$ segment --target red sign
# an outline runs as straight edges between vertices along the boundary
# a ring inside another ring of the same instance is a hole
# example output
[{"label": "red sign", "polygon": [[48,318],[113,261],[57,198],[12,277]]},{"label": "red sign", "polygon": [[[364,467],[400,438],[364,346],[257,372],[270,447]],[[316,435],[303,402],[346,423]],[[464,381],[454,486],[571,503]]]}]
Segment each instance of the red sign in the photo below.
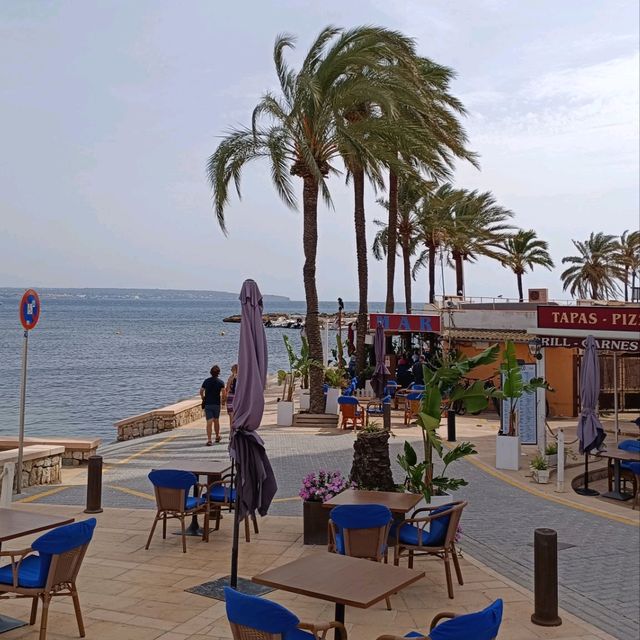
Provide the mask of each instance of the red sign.
[{"label": "red sign", "polygon": [[425,333],[430,332],[439,333],[441,329],[441,320],[439,315],[395,314],[389,314],[375,313],[369,315],[370,325],[370,329],[374,330],[381,323],[385,331],[395,333],[404,332]]},{"label": "red sign", "polygon": [[20,302],[19,313],[21,323],[25,330],[31,330],[37,325],[40,315],[40,302],[39,297],[36,291],[30,289],[24,293]]},{"label": "red sign", "polygon": [[[614,351],[624,353],[633,353],[640,354],[640,339],[602,338],[595,337],[596,348],[600,351]],[[549,336],[539,336],[537,339],[542,347],[584,348],[587,337]]]},{"label": "red sign", "polygon": [[624,331],[640,334],[640,307],[613,307],[579,306],[537,306],[537,328],[542,329],[575,329],[591,331]]}]

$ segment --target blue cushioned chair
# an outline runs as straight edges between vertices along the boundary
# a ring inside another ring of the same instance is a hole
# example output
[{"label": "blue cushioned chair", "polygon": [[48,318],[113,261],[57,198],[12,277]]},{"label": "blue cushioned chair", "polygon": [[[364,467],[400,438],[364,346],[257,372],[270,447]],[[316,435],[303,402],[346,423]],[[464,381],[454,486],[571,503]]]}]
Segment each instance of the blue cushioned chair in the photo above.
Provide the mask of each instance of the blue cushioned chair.
[{"label": "blue cushioned chair", "polygon": [[636,506],[640,506],[640,462],[629,462],[629,472],[632,473],[635,480],[635,491],[633,501],[633,505],[632,507],[635,511]]},{"label": "blue cushioned chair", "polygon": [[[497,639],[503,615],[503,599],[498,599],[483,610],[475,613],[459,615],[448,613],[441,613],[436,615],[431,622],[429,635],[425,637],[432,640],[492,640]],[[398,636],[385,635],[379,636],[377,640],[403,640]],[[403,638],[424,638],[424,635],[414,631],[407,634]],[[443,619],[449,619],[441,624],[437,624]]]},{"label": "blue cushioned chair", "polygon": [[347,634],[344,625],[336,621],[325,624],[313,624],[303,623],[289,610],[274,602],[260,597],[243,594],[225,586],[225,593],[226,611],[234,640],[324,640],[329,630],[334,629],[339,630],[342,640],[347,640]]},{"label": "blue cushioned chair", "polygon": [[[200,514],[204,514],[203,540],[209,542],[209,529],[210,509],[206,494],[207,485],[198,483],[196,475],[190,472],[178,470],[154,470],[147,475],[154,487],[157,506],[157,512],[145,547],[148,551],[157,523],[162,519],[163,525],[163,539],[166,539],[166,527],[167,519],[175,518],[180,520],[182,537],[183,550],[186,554],[186,541],[185,518]],[[189,497],[189,492],[193,488],[194,495]]]},{"label": "blue cushioned chair", "polygon": [[0,567],[0,597],[4,594],[13,594],[17,597],[32,598],[30,625],[35,624],[39,599],[43,600],[39,640],[46,640],[48,612],[51,599],[55,596],[72,596],[80,637],[84,637],[85,633],[76,585],[76,579],[96,525],[96,518],[91,519],[59,527],[42,535],[33,542],[30,548],[14,551],[0,552],[0,557],[10,557],[10,564]]},{"label": "blue cushioned chair", "polygon": [[[633,464],[629,461],[620,461],[620,477],[626,488],[626,481],[631,482],[633,489],[633,495],[637,494],[639,489],[638,480],[636,476],[631,469],[630,465]],[[634,439],[627,439],[618,443],[618,449],[630,452],[640,452],[640,440]],[[613,470],[614,461],[609,458],[607,467],[608,469],[608,490],[613,491],[613,479],[614,475]]]},{"label": "blue cushioned chair", "polygon": [[421,391],[413,391],[408,393],[405,400],[404,423],[405,425],[408,424],[411,419],[418,414],[423,395]]},{"label": "blue cushioned chair", "polygon": [[351,422],[353,428],[357,431],[358,425],[364,426],[364,413],[357,398],[353,396],[340,396],[338,399],[339,410],[342,417],[340,427],[343,429],[349,428],[349,422]]},{"label": "blue cushioned chair", "polygon": [[[438,507],[427,507],[415,510],[411,518],[392,530],[392,538],[395,542],[394,557],[394,564],[399,565],[400,558],[407,555],[409,568],[413,568],[413,559],[415,555],[436,555],[444,560],[446,578],[449,598],[454,598],[450,564],[450,558],[453,562],[459,584],[463,586],[463,579],[455,545],[455,536],[463,510],[467,503],[462,500]],[[416,517],[423,512],[429,512],[428,516]]]},{"label": "blue cushioned chair", "polygon": [[[214,530],[219,530],[222,510],[225,507],[230,513],[234,506],[236,499],[236,492],[231,483],[231,476],[227,475],[209,485],[208,490],[206,495],[209,500],[209,507],[210,517],[215,517],[215,525]],[[246,542],[250,542],[250,537],[249,518],[244,518]],[[251,517],[253,524],[254,531],[257,535],[259,531],[256,517],[254,513]]]},{"label": "blue cushioned chair", "polygon": [[378,417],[382,417],[384,414],[384,405],[390,405],[392,400],[391,395],[387,395],[381,399],[383,400],[372,401],[367,404],[366,411],[367,419],[371,416]]},{"label": "blue cushioned chair", "polygon": [[[392,520],[392,513],[386,506],[374,504],[364,504],[362,505],[341,505],[333,508],[330,513],[328,550],[332,552],[353,557],[362,558],[380,562],[387,560],[387,543]],[[387,608],[391,610],[389,598],[386,598]]]}]

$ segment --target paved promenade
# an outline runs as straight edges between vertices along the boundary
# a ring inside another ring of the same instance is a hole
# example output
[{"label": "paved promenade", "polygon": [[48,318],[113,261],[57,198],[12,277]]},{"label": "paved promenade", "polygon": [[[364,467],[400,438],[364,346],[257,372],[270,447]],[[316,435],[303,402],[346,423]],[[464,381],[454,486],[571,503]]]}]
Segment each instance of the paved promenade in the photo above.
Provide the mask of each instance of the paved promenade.
[{"label": "paved promenade", "polygon": [[[638,609],[640,601],[640,529],[631,523],[634,516],[630,515],[627,523],[563,505],[502,481],[464,460],[451,469],[452,474],[469,480],[469,485],[455,495],[470,501],[462,520],[464,534],[461,546],[463,550],[495,571],[527,589],[533,588],[533,532],[536,527],[549,527],[558,531],[559,548],[560,606],[582,619],[622,640],[637,640],[640,636]],[[203,425],[195,423],[168,434],[104,446],[101,451],[105,461],[103,502],[106,507],[152,508],[154,504],[151,488],[146,476],[153,466],[190,457],[225,459],[227,454],[226,444],[204,448]],[[325,468],[349,473],[352,456],[353,433],[334,430],[285,429],[269,425],[271,410],[265,416],[265,426],[261,429],[279,484],[279,490],[270,514],[300,516],[302,512],[301,503],[296,497],[302,477],[310,471]],[[70,471],[66,479],[70,484],[65,487],[34,490],[27,499],[41,503],[82,505],[85,499],[84,472]],[[405,439],[416,440],[416,430],[399,428],[391,442],[392,460],[396,457]],[[397,465],[394,471],[399,482],[403,477]]]}]

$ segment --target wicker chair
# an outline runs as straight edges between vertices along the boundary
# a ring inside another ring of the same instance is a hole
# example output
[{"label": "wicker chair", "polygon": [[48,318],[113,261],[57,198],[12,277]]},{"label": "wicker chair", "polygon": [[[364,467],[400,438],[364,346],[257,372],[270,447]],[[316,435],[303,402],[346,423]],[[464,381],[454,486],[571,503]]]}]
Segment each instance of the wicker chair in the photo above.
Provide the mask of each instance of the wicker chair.
[{"label": "wicker chair", "polygon": [[[427,638],[431,640],[494,640],[498,636],[503,614],[503,601],[499,598],[482,611],[474,613],[461,615],[445,612],[437,614],[431,622],[429,636],[414,631],[407,634],[403,638]],[[381,635],[376,640],[403,640],[401,636]],[[442,620],[448,620],[441,624],[437,624]]]},{"label": "wicker chair", "polygon": [[[181,524],[183,552],[186,553],[186,539],[185,518],[200,514],[204,515],[203,536],[203,541],[208,542],[209,538],[209,528],[210,510],[206,495],[207,486],[197,482],[197,478],[194,473],[178,470],[154,470],[147,475],[154,487],[157,506],[157,512],[145,547],[148,551],[158,521],[163,521],[163,539],[166,539],[166,525],[168,519],[179,519]],[[195,496],[189,496],[189,491],[194,488]]]},{"label": "wicker chair", "polygon": [[392,399],[390,395],[386,395],[380,400],[376,400],[368,402],[366,406],[366,417],[368,421],[372,417],[384,418],[384,405],[391,405]]},{"label": "wicker chair", "polygon": [[[413,569],[413,560],[415,555],[436,555],[444,560],[446,578],[449,598],[454,599],[453,587],[450,564],[450,558],[453,562],[459,584],[463,585],[463,578],[455,546],[455,536],[462,512],[467,503],[462,500],[438,507],[427,507],[416,510],[409,519],[396,528],[391,537],[395,540],[394,557],[394,564],[398,566],[400,560],[404,555],[408,556],[408,567]],[[429,516],[415,517],[422,512],[430,512]]]},{"label": "wicker chair", "polygon": [[404,425],[408,424],[410,420],[414,417],[418,415],[423,395],[419,390],[415,392],[410,392],[406,397],[405,401],[404,420]]},{"label": "wicker chair", "polygon": [[0,599],[8,596],[32,599],[31,615],[29,624],[34,625],[36,621],[38,601],[42,599],[42,608],[39,640],[46,640],[49,607],[52,597],[71,596],[73,603],[80,637],[85,637],[85,632],[76,585],[77,575],[92,537],[96,522],[95,517],[87,520],[60,527],[46,533],[34,541],[30,548],[20,550],[0,552],[0,557],[10,557],[11,563],[0,568],[0,595]]},{"label": "wicker chair", "polygon": [[[232,485],[232,478],[230,474],[217,481],[212,482],[208,487],[207,492],[207,497],[209,501],[209,509],[210,517],[215,518],[215,525],[214,530],[219,530],[222,514],[222,510],[225,509],[229,512],[233,510],[236,499],[236,492]],[[246,542],[250,542],[250,536],[249,517],[244,518],[245,528],[245,538]],[[254,531],[257,535],[259,532],[257,520],[255,514],[251,514],[251,518],[253,525]]]},{"label": "wicker chair", "polygon": [[337,398],[341,416],[341,428],[344,429],[349,428],[349,423],[350,421],[352,426],[356,431],[359,425],[364,427],[364,412],[360,406],[359,401],[353,396],[348,396],[344,395]]},{"label": "wicker chair", "polygon": [[335,621],[324,624],[315,624],[303,623],[291,612],[277,603],[259,597],[243,594],[225,586],[226,611],[234,640],[301,640],[324,640],[331,629],[337,629],[342,640],[347,640],[347,633],[343,624]]},{"label": "wicker chair", "polygon": [[[626,488],[626,483],[630,482],[632,486],[632,492],[634,496],[637,495],[639,488],[637,475],[632,470],[630,461],[622,461],[620,464],[620,477]],[[640,452],[640,440],[634,439],[627,439],[618,443],[618,449],[631,452]],[[607,465],[608,479],[608,490],[610,493],[613,489],[613,482],[614,474],[613,469],[614,465],[614,461],[610,458]]]},{"label": "wicker chair", "polygon": [[[330,512],[328,544],[328,550],[333,553],[380,562],[387,562],[389,532],[393,518],[391,512],[386,506],[374,504],[364,505],[343,505],[335,507]],[[390,599],[386,598],[387,609],[391,610]]]}]

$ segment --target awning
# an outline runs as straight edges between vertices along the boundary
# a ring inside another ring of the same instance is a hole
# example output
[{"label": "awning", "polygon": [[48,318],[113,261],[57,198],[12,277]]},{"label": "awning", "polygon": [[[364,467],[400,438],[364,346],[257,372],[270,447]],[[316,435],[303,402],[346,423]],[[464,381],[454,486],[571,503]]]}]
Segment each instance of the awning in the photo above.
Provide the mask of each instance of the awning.
[{"label": "awning", "polygon": [[532,341],[533,337],[523,330],[505,330],[483,329],[452,328],[443,330],[443,338],[460,341],[471,342],[501,343],[507,341],[511,341],[515,343],[528,343]]}]

